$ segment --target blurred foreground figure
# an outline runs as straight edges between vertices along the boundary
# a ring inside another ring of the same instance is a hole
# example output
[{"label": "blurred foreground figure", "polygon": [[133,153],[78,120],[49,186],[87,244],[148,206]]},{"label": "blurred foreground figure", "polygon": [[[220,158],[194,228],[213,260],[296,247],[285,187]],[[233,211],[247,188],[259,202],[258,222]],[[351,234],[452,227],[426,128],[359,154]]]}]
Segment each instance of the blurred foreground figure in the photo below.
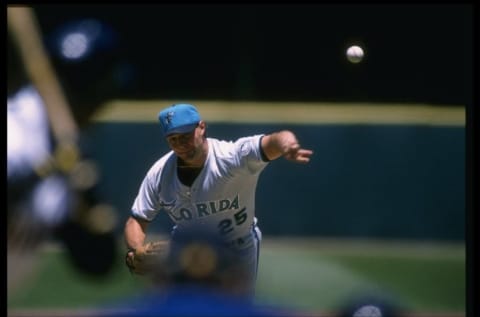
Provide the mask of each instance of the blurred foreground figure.
[{"label": "blurred foreground figure", "polygon": [[343,307],[340,310],[338,317],[395,317],[408,316],[409,314],[405,312],[400,304],[392,298],[388,297],[384,294],[381,295],[377,294],[362,294],[361,296],[357,296],[347,301]]},{"label": "blurred foreground figure", "polygon": [[170,242],[165,255],[159,255],[153,274],[153,283],[150,290],[133,298],[129,298],[122,302],[114,313],[108,316],[124,317],[157,316],[175,317],[202,316],[206,317],[235,316],[249,317],[286,316],[296,316],[288,310],[283,308],[255,304],[252,296],[244,291],[249,287],[249,279],[250,267],[244,262],[240,261],[238,256],[225,241],[210,231],[198,230],[187,232],[178,233]]},{"label": "blurred foreground figure", "polygon": [[[8,7],[7,64],[8,68],[7,87],[7,195],[8,291],[20,286],[29,271],[33,270],[35,254],[39,246],[48,239],[58,239],[66,248],[74,266],[83,272],[97,276],[104,276],[113,266],[117,251],[114,230],[116,223],[116,214],[111,206],[101,200],[98,192],[99,172],[93,160],[88,159],[87,141],[82,135],[82,128],[87,125],[92,114],[104,102],[112,98],[119,87],[116,77],[118,64],[116,41],[113,32],[99,21],[91,20],[80,20],[61,26],[43,41],[37,26],[34,12],[26,7]],[[68,99],[68,104],[61,103]]]}]

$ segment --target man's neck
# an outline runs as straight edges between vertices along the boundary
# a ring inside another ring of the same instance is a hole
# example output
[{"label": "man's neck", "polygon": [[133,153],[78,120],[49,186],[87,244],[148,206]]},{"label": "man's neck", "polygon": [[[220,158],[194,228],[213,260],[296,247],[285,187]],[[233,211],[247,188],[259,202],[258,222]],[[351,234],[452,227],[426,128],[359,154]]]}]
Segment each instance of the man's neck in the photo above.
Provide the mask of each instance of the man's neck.
[{"label": "man's neck", "polygon": [[190,168],[194,169],[196,168],[201,169],[203,166],[207,158],[208,154],[208,142],[205,138],[203,145],[202,143],[202,149],[197,158],[187,161],[185,161],[178,157],[178,159],[177,164],[179,168]]},{"label": "man's neck", "polygon": [[177,171],[179,179],[184,185],[190,187],[201,172],[208,155],[208,143],[206,140],[202,146],[202,150],[199,156],[199,159],[188,162],[183,161],[181,158],[177,157]]}]

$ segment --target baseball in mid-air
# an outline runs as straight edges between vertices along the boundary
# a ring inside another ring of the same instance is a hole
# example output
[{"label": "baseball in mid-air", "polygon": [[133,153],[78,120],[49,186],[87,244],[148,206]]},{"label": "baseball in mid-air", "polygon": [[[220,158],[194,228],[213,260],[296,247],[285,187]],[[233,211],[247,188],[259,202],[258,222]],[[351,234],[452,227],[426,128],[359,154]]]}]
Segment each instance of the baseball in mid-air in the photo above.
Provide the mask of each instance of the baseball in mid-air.
[{"label": "baseball in mid-air", "polygon": [[354,45],[348,48],[346,52],[347,59],[352,63],[357,63],[361,62],[364,56],[364,52],[362,48],[360,46]]}]

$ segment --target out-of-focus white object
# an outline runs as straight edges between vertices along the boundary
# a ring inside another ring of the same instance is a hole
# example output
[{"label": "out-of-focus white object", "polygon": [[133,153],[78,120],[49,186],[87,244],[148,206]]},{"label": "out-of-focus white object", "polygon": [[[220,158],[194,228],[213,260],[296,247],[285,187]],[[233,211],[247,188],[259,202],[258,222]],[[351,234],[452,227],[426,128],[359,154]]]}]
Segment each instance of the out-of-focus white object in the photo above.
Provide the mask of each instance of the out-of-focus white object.
[{"label": "out-of-focus white object", "polygon": [[346,52],[347,59],[352,63],[358,63],[362,61],[364,56],[364,52],[362,48],[360,46],[354,45],[348,48]]}]

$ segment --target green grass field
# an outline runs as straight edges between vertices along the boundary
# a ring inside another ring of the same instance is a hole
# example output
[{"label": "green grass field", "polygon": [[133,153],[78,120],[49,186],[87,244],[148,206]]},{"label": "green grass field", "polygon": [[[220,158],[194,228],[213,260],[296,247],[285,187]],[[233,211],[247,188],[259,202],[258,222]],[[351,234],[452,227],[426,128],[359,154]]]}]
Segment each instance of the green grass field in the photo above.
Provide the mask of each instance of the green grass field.
[{"label": "green grass field", "polygon": [[262,253],[258,287],[260,299],[285,303],[310,311],[332,311],[340,308],[351,299],[359,296],[372,295],[394,300],[398,304],[411,311],[426,312],[465,312],[465,259],[464,246],[446,245],[390,243],[359,241],[310,241],[290,239],[290,240],[265,241]]},{"label": "green grass field", "polygon": [[[334,311],[341,308],[348,300],[356,296],[371,294],[386,296],[411,311],[424,312],[444,312],[465,313],[465,254],[464,245],[391,243],[353,240],[349,241],[340,241],[313,239],[273,239],[265,238],[262,245],[258,278],[257,297],[259,302],[278,304],[307,311]],[[140,277],[130,275],[123,262],[123,253],[119,258],[115,270],[102,279],[95,279],[79,273],[70,265],[66,256],[61,250],[50,249],[41,250],[36,273],[19,288],[8,296],[8,309],[12,311],[22,309],[69,309],[92,308],[123,297],[141,292],[149,284]]]}]

